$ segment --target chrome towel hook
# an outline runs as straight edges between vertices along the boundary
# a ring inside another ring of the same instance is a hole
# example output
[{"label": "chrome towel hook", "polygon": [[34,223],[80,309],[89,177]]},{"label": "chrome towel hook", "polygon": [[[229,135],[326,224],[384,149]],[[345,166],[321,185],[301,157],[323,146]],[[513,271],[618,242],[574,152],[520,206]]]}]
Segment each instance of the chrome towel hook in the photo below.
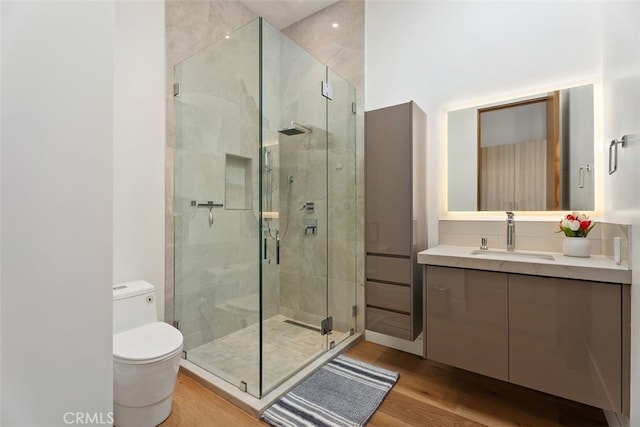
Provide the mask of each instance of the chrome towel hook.
[{"label": "chrome towel hook", "polygon": [[[617,171],[618,149],[619,143],[623,148],[627,146],[628,139],[628,135],[624,135],[619,141],[615,139],[610,142],[609,149],[609,175],[610,175]],[[612,157],[613,159],[613,166],[612,163]],[[613,149],[613,155],[611,154]]]},{"label": "chrome towel hook", "polygon": [[578,180],[578,188],[584,188],[585,176],[585,172],[590,172],[594,169],[590,163],[585,164],[587,165],[582,165],[579,167]]}]

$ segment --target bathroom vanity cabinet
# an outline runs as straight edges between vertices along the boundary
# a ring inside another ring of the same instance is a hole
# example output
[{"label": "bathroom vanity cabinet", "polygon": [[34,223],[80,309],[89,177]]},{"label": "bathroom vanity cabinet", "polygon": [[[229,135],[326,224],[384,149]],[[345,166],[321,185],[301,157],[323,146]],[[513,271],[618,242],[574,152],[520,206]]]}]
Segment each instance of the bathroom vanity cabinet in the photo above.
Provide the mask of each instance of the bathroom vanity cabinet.
[{"label": "bathroom vanity cabinet", "polygon": [[411,260],[409,259],[367,255],[367,278],[365,290],[366,307],[366,320],[368,329],[388,335],[405,339],[412,339],[413,314],[420,313],[412,308],[413,298]]},{"label": "bathroom vanity cabinet", "polygon": [[423,316],[422,267],[417,264],[417,252],[426,248],[426,206],[425,202],[426,128],[426,115],[413,101],[402,104],[365,112],[366,166],[366,249],[365,326],[367,330],[402,339],[413,341],[422,332]]},{"label": "bathroom vanity cabinet", "polygon": [[618,284],[516,275],[509,274],[509,381],[524,386],[617,412],[621,412],[622,368],[622,298],[623,286]]},{"label": "bathroom vanity cabinet", "polygon": [[426,269],[427,297],[427,358],[503,380],[508,380],[508,290],[507,275],[502,273],[463,269],[430,266]]},{"label": "bathroom vanity cabinet", "polygon": [[427,358],[558,396],[616,412],[626,412],[628,408],[628,382],[628,361],[630,286],[623,284],[538,276],[426,265],[426,349]]}]

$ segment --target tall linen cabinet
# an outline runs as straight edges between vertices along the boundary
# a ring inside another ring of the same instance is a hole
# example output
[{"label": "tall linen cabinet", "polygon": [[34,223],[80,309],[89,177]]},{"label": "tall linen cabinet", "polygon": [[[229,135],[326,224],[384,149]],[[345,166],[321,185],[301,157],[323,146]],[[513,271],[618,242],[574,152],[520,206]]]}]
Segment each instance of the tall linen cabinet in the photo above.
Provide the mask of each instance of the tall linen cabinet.
[{"label": "tall linen cabinet", "polygon": [[426,212],[426,114],[412,101],[406,103],[365,112],[366,202],[366,252],[365,329],[386,335],[412,341],[423,331],[423,269],[417,264],[417,253],[427,247]]}]

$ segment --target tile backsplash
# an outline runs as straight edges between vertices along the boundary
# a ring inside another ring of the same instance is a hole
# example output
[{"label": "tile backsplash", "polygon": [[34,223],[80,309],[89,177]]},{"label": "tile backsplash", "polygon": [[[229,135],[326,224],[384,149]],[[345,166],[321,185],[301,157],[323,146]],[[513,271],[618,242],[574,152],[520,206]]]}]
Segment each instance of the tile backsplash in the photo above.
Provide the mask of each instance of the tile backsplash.
[{"label": "tile backsplash", "polygon": [[[489,249],[506,249],[506,221],[488,220],[439,220],[439,245],[480,247],[482,237],[487,237]],[[555,221],[520,221],[516,221],[516,250],[523,250],[553,252],[562,252],[563,233],[557,233],[559,224]],[[607,223],[597,223],[587,237],[591,242],[591,255],[603,255],[613,259],[613,245],[614,237],[620,237],[622,242],[622,265],[629,267],[629,255],[630,251],[629,242],[630,226],[626,225]]]}]

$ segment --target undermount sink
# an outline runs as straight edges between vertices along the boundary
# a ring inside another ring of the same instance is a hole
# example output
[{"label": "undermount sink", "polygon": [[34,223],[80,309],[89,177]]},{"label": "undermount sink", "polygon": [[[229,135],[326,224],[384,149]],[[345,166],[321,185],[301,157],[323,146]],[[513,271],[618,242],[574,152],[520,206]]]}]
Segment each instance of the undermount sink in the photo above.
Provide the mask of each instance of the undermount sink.
[{"label": "undermount sink", "polygon": [[483,256],[514,258],[531,258],[538,259],[554,261],[553,255],[530,252],[515,251],[511,252],[504,250],[474,250],[470,252],[470,255]]}]

